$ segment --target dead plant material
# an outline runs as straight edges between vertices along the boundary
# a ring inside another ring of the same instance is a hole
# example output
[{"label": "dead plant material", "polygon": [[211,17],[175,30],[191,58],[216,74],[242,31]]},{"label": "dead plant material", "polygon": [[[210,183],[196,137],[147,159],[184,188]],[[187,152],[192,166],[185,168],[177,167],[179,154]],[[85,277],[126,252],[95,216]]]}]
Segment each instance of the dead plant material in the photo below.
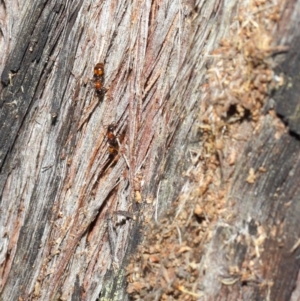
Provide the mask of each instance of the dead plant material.
[{"label": "dead plant material", "polygon": [[[173,205],[173,207],[157,225],[150,224],[143,243],[139,248],[138,254],[131,261],[128,267],[128,292],[132,300],[198,300],[203,296],[208,296],[212,290],[204,286],[203,264],[206,253],[204,246],[208,244],[220,219],[227,224],[234,218],[234,213],[229,210],[227,196],[236,164],[245,147],[247,141],[259,128],[263,114],[262,109],[271,91],[282,82],[275,76],[272,55],[282,48],[273,45],[272,32],[280,17],[280,4],[275,4],[271,1],[256,0],[241,6],[236,17],[232,22],[227,38],[222,40],[219,48],[214,50],[208,57],[210,61],[205,83],[202,87],[203,97],[199,117],[195,125],[197,131],[201,133],[201,139],[198,146],[190,149],[192,164],[185,174],[189,179],[184,191]],[[228,278],[220,277],[215,280],[218,285],[232,285],[238,281],[242,282],[255,280],[255,268],[251,264],[251,260],[257,265],[266,235],[259,235],[259,240],[248,239],[245,243],[249,252],[241,266],[227,267]],[[253,168],[246,181],[252,184],[257,178]],[[217,270],[210,275],[219,275]],[[264,172],[263,168],[257,172]]]}]

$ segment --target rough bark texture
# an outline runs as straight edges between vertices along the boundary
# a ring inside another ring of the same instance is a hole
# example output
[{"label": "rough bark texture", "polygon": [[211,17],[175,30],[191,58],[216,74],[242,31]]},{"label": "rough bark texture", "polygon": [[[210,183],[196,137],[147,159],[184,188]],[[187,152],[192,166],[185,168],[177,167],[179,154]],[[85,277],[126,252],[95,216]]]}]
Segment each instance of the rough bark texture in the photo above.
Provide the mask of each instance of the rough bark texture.
[{"label": "rough bark texture", "polygon": [[[258,8],[256,15],[278,6],[272,25],[266,32],[275,35],[269,40],[276,45],[294,45],[279,69],[290,81],[274,96],[277,112],[284,117],[293,134],[287,131],[275,115],[269,114],[270,101],[262,101],[255,110],[242,103],[243,115],[234,123],[237,136],[245,133],[244,142],[236,146],[239,162],[226,164],[226,155],[220,152],[221,147],[214,145],[214,160],[206,165],[192,154],[202,153],[202,147],[211,153],[206,144],[197,143],[204,138],[204,116],[211,118],[206,104],[216,105],[216,97],[209,98],[205,87],[212,84],[205,76],[207,69],[219,71],[210,54],[231,29],[235,17],[241,16],[240,1],[231,0],[199,1],[81,1],[28,1],[14,7],[1,1],[1,74],[0,191],[1,196],[0,249],[1,300],[127,300],[125,269],[128,259],[142,239],[142,231],[153,215],[156,222],[167,208],[175,206],[171,221],[176,220],[175,208],[191,207],[184,221],[190,244],[179,251],[186,256],[188,248],[197,247],[197,256],[191,261],[198,271],[192,282],[198,284],[189,290],[187,284],[179,284],[172,280],[174,271],[168,270],[167,263],[160,271],[165,283],[158,289],[150,290],[151,279],[146,279],[149,285],[145,291],[136,286],[128,290],[132,299],[149,292],[148,300],[295,300],[299,298],[298,224],[299,220],[298,190],[299,160],[297,79],[299,58],[296,51],[299,44],[296,22],[300,19],[300,4],[296,1],[278,4],[273,1],[244,1]],[[200,214],[194,201],[206,193],[207,187],[196,192],[195,187],[203,185],[198,173],[191,174],[191,168],[203,168],[221,180],[219,186],[207,182],[207,186],[221,194],[226,214],[216,218],[206,206],[205,214]],[[93,81],[93,68],[97,62],[104,62],[104,82],[106,93],[95,93]],[[106,128],[113,123],[120,146],[118,155],[110,155]],[[210,232],[198,242],[192,242],[194,232],[209,220]],[[261,24],[250,13],[249,19],[239,20],[242,29],[252,22],[257,29]],[[184,242],[183,226],[174,225],[174,230]],[[250,123],[254,124],[260,117],[260,131],[249,130]],[[229,102],[223,109],[228,113],[237,103]],[[258,50],[271,56],[274,52],[261,46]],[[147,255],[144,259],[156,263],[161,260]],[[261,59],[257,53],[251,57],[251,66],[255,64],[253,57]],[[247,120],[245,111],[249,111],[251,122]],[[258,71],[267,73],[269,66]],[[182,294],[176,295],[171,287]],[[122,210],[123,215],[114,213]],[[132,265],[128,272],[133,274]],[[288,97],[289,107],[285,106]],[[195,222],[189,227],[190,220]]]}]

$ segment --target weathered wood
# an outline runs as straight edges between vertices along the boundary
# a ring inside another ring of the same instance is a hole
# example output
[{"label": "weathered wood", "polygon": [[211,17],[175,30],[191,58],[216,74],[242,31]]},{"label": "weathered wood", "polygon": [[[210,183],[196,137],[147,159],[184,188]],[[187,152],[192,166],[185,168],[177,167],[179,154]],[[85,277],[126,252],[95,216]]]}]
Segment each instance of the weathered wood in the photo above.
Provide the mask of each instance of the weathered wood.
[{"label": "weathered wood", "polygon": [[299,70],[298,54],[299,44],[299,38],[295,37],[291,42],[288,56],[286,60],[277,68],[277,72],[283,73],[285,77],[285,82],[281,92],[276,94],[275,101],[276,99],[276,111],[287,123],[290,130],[294,133],[298,135],[300,134],[299,123],[300,118],[299,111],[299,101],[297,95],[299,95],[299,87],[297,83],[298,78],[297,78]]},{"label": "weathered wood", "polygon": [[[198,195],[194,189],[202,181],[193,170],[203,163],[191,153],[201,153],[206,144],[198,141],[206,137],[201,115],[209,116],[203,108],[207,103],[204,77],[213,62],[210,53],[230,30],[232,19],[239,13],[240,1],[132,1],[68,1],[63,3],[54,0],[36,3],[28,1],[21,14],[22,20],[12,33],[13,39],[7,44],[10,54],[3,62],[0,123],[1,163],[0,189],[1,193],[0,236],[2,240],[0,254],[1,300],[127,300],[125,270],[129,255],[133,253],[142,236],[142,231],[152,215],[156,221],[178,196],[182,200],[182,193]],[[295,229],[297,218],[291,214],[298,211],[296,201],[286,204],[287,184],[271,205],[268,192],[263,183],[272,183],[272,175],[267,166],[259,181],[252,184],[244,183],[250,167],[258,168],[263,160],[275,171],[279,153],[271,152],[276,150],[289,157],[283,170],[279,169],[280,176],[274,192],[284,180],[297,159],[298,141],[284,132],[277,141],[273,138],[276,131],[267,117],[260,135],[251,135],[248,127],[245,136],[255,148],[249,160],[247,150],[240,157],[240,169],[236,169],[229,200],[238,218],[214,224],[208,252],[201,261],[213,264],[212,272],[207,271],[199,283],[209,288],[205,292],[208,298],[230,298],[244,289],[250,298],[263,298],[258,284],[239,286],[243,281],[235,283],[233,290],[219,281],[214,254],[229,239],[248,227],[255,242],[262,235],[259,226],[269,233],[273,229],[252,205],[266,204],[264,214],[279,214],[289,207],[286,217],[290,220],[280,234]],[[224,160],[221,173],[216,154],[210,166],[205,166],[208,186],[210,171],[228,190],[233,169]],[[266,295],[270,291],[275,301],[276,294],[284,299],[296,280],[297,268],[292,271],[293,279],[287,289],[278,294],[280,273],[271,278],[269,269],[263,275],[270,282],[264,282]],[[246,261],[254,245],[248,246],[246,239],[237,245],[235,241],[221,252],[225,259],[230,246],[235,252],[231,258],[234,263]],[[97,62],[104,62],[104,85],[108,92],[98,95],[93,89],[93,68]],[[116,157],[109,155],[106,133],[109,124],[115,124],[121,147]],[[272,262],[268,258],[263,262],[283,269],[286,263],[297,263],[296,257],[284,258],[292,246],[295,237],[289,236],[284,253],[274,252],[281,258]],[[192,233],[206,219],[200,214],[199,220],[193,215],[191,228],[186,225],[187,233]],[[272,236],[263,247],[270,249],[277,246],[276,237]],[[287,20],[300,4],[289,2]],[[108,236],[107,221],[108,214],[112,217],[113,227]],[[114,215],[114,211],[130,211],[129,217]],[[256,199],[252,192],[259,188],[262,199]],[[194,243],[205,254],[205,240],[202,244]],[[9,30],[3,29],[4,38],[9,41]],[[228,268],[228,262],[218,261],[221,267]],[[195,209],[192,201],[195,196],[189,200],[191,212]],[[276,226],[278,218],[270,215]],[[217,221],[206,212],[209,220]],[[258,249],[263,259],[267,255]],[[228,282],[229,274],[221,281]],[[181,230],[174,226],[174,234]],[[247,219],[250,211],[252,220]]]},{"label": "weathered wood", "polygon": [[[276,108],[292,126],[287,128],[273,112],[274,100],[268,100],[268,93],[264,86],[270,72],[269,68],[274,65],[274,60],[270,60],[270,56],[287,51],[289,45],[298,45],[297,23],[299,19],[299,2],[282,2],[280,17],[272,11],[260,17],[258,12],[269,10],[273,5],[259,7],[259,4],[250,1],[249,7],[241,5],[238,25],[232,25],[233,32],[213,54],[208,71],[207,82],[210,89],[203,89],[208,96],[206,100],[208,109],[198,120],[201,133],[197,140],[197,126],[193,125],[189,138],[194,131],[194,139],[187,139],[187,148],[197,155],[186,165],[184,185],[174,206],[156,226],[150,225],[144,242],[129,266],[129,292],[134,300],[299,300],[299,184],[299,139],[292,132],[297,130],[295,109],[298,105],[297,87],[289,83],[294,82],[299,58],[293,48],[283,58],[287,60],[276,69],[275,82],[281,84],[280,71],[284,71],[285,86],[274,94]],[[277,20],[278,25],[272,29],[272,21]],[[162,196],[161,203],[168,197]],[[245,65],[238,65],[244,61]],[[247,28],[250,23],[254,25]]]},{"label": "weathered wood", "polygon": [[[22,26],[15,33],[14,44],[10,45],[11,53],[5,64],[1,79],[4,85],[2,93],[1,132],[2,153],[1,186],[2,195],[1,210],[5,213],[1,221],[1,235],[4,239],[1,254],[2,296],[3,300],[32,299],[45,300],[79,298],[86,300],[95,299],[101,291],[108,291],[109,284],[103,289],[103,277],[107,271],[121,264],[127,248],[129,233],[135,246],[139,231],[138,221],[115,217],[116,253],[111,255],[106,228],[106,213],[116,210],[129,210],[138,216],[139,202],[154,199],[159,180],[156,176],[160,160],[164,156],[166,135],[172,137],[176,124],[170,118],[172,104],[167,102],[170,89],[175,86],[189,43],[190,21],[193,14],[193,4],[143,2],[87,1],[67,2],[61,5],[55,0],[33,5],[29,3],[23,16]],[[106,136],[106,126],[116,123],[116,135],[125,136],[121,142],[120,153],[114,160],[109,157]],[[100,61],[105,63],[105,86],[109,91],[100,97],[95,94],[92,81],[93,66]],[[140,190],[145,190],[140,200]]]}]

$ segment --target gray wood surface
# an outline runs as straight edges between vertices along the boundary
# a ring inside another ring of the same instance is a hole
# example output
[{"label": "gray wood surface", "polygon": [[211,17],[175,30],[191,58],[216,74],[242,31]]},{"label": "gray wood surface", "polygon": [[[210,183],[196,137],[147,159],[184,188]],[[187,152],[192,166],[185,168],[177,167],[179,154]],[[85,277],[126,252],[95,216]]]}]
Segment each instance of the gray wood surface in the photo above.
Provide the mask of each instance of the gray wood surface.
[{"label": "gray wood surface", "polygon": [[[191,180],[190,169],[195,166],[191,153],[202,137],[198,130],[204,110],[206,74],[214,62],[211,53],[231,30],[234,18],[239,16],[241,3],[235,0],[195,1],[117,1],[113,0],[97,1],[28,1],[13,5],[4,1],[0,3],[1,48],[0,151],[0,300],[127,300],[126,279],[129,255],[134,254],[146,228],[153,223],[185,193],[190,193],[199,182]],[[220,266],[226,268],[232,263],[245,261],[250,247],[244,242],[233,242],[229,260],[224,245],[229,230],[232,236],[238,236],[242,228],[250,225],[256,239],[262,226],[267,235],[263,249],[259,250],[265,269],[260,277],[269,281],[244,281],[235,275],[232,285],[224,278],[221,282],[215,270],[200,279],[206,285],[205,300],[240,300],[273,300],[297,300],[298,250],[297,246],[299,217],[298,201],[299,147],[297,119],[291,112],[298,112],[297,85],[293,84],[294,89],[284,89],[273,96],[277,111],[289,123],[277,138],[278,126],[266,112],[259,133],[247,133],[234,170],[230,165],[222,165],[223,187],[227,189],[227,206],[231,206],[234,217],[224,226],[221,219],[211,225],[212,235],[199,246],[201,253],[213,246],[227,258]],[[300,6],[296,0],[280,6],[280,18],[273,29],[275,45],[299,45],[297,28]],[[93,80],[93,68],[97,62],[104,62],[104,85],[107,91],[100,95],[95,92]],[[109,124],[115,124],[120,146],[118,155],[110,156],[106,133]],[[256,170],[262,165],[266,168],[258,182],[245,183],[250,168]],[[280,70],[292,78],[297,74],[297,46],[289,62],[295,59],[293,73],[286,62]],[[215,258],[209,252],[202,258],[213,263]],[[288,96],[292,108],[285,110],[284,104]],[[124,210],[126,216],[113,213]],[[272,7],[276,4],[271,1],[266,4]],[[289,55],[282,54],[282,61]]]}]

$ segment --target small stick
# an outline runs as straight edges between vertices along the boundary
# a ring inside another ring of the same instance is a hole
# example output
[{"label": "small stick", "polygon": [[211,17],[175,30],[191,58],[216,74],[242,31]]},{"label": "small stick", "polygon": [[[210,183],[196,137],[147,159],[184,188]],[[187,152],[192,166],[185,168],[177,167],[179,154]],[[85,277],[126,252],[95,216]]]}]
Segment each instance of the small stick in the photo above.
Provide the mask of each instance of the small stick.
[{"label": "small stick", "polygon": [[127,218],[134,220],[136,220],[136,216],[130,212],[129,211],[117,210],[119,211],[114,211],[114,214],[121,215]]},{"label": "small stick", "polygon": [[113,229],[113,225],[110,214],[108,213],[107,212],[106,217],[108,233],[108,238],[110,246],[113,259],[114,259],[116,250],[115,244],[116,246],[116,239],[115,234]]}]

